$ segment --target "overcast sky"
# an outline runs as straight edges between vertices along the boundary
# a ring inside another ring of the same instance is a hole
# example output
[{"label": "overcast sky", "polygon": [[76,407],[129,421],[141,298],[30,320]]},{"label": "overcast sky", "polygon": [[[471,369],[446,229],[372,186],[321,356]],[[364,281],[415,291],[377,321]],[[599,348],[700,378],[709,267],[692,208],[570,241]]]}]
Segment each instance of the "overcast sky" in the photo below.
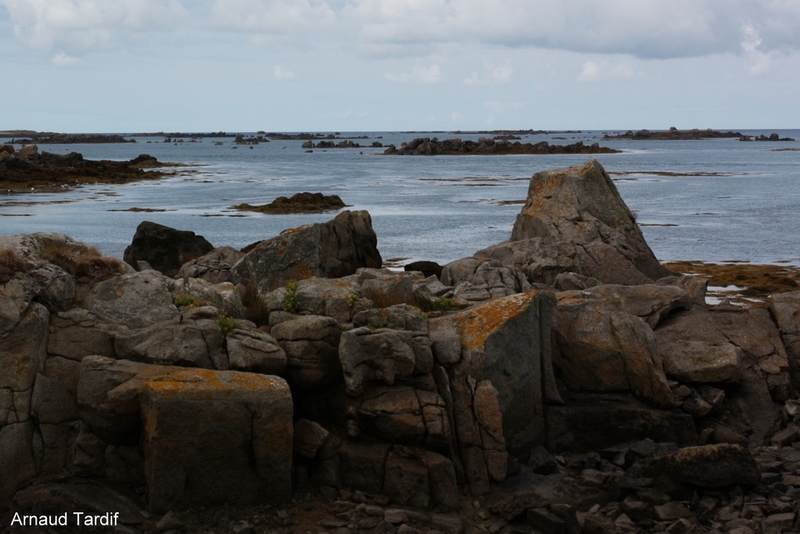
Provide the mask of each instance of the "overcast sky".
[{"label": "overcast sky", "polygon": [[0,0],[0,128],[79,132],[190,131],[304,131],[521,129],[756,128],[800,128],[800,0]]}]

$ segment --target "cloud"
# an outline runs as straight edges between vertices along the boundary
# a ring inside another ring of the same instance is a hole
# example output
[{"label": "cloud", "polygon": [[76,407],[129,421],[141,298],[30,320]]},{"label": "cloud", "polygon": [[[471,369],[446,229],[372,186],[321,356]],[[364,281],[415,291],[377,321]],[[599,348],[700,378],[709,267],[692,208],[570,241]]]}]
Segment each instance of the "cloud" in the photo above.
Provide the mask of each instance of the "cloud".
[{"label": "cloud", "polygon": [[494,101],[490,101],[485,103],[486,107],[493,113],[498,114],[502,114],[508,109],[518,109],[523,105],[519,102],[510,102]]},{"label": "cloud", "polygon": [[608,61],[595,61],[591,60],[585,62],[580,73],[577,78],[579,82],[596,82],[602,80],[612,79],[621,80],[628,80],[636,78],[646,78],[645,74],[635,70],[631,64],[626,61],[613,63]]},{"label": "cloud", "polygon": [[762,42],[757,28],[750,24],[742,24],[743,39],[741,43],[741,47],[750,63],[749,69],[751,74],[756,75],[762,74],[768,72],[770,68],[770,61],[769,56],[760,50]]},{"label": "cloud", "polygon": [[280,65],[275,65],[273,69],[274,79],[280,81],[287,81],[295,79],[295,73],[291,71],[283,69]]},{"label": "cloud", "polygon": [[514,72],[510,61],[508,60],[499,65],[486,65],[487,74],[481,75],[475,70],[468,78],[464,79],[463,83],[468,86],[494,86],[506,84],[510,81]]},{"label": "cloud", "polygon": [[67,55],[64,51],[60,51],[54,55],[52,59],[52,63],[59,67],[70,67],[79,66],[83,64],[83,62],[80,58],[72,56]]},{"label": "cloud", "polygon": [[332,25],[336,20],[336,13],[325,0],[214,0],[212,7],[212,26],[223,30],[278,36],[284,36],[316,28]]},{"label": "cloud", "polygon": [[0,4],[8,11],[16,36],[30,47],[45,50],[59,49],[75,54],[95,49],[110,48],[117,37],[124,34],[162,30],[170,28],[189,14],[178,0],[0,0]]},{"label": "cloud", "polygon": [[464,115],[457,111],[453,111],[455,112],[452,112],[450,118],[452,122],[456,123],[460,122],[464,120]]},{"label": "cloud", "polygon": [[410,72],[398,73],[385,73],[384,76],[386,80],[397,83],[411,83],[424,84],[428,85],[442,83],[447,80],[438,64],[432,64],[426,68],[417,64]]},{"label": "cloud", "polygon": [[423,44],[473,43],[563,50],[584,53],[627,54],[642,58],[669,58],[694,57],[720,53],[741,53],[742,19],[762,29],[764,51],[783,49],[800,50],[800,2],[784,0],[654,0],[607,0],[603,2],[532,0],[521,2],[517,0],[351,0],[346,13],[358,22],[360,46],[390,49]]}]

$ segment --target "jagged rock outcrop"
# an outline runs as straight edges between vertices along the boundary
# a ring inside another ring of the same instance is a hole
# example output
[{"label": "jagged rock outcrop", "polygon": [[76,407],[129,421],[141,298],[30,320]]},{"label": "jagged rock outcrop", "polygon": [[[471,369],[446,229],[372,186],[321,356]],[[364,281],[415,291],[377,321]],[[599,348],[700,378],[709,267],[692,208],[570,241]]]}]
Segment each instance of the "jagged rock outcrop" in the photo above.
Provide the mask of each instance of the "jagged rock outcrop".
[{"label": "jagged rock outcrop", "polygon": [[[0,398],[0,465],[9,466],[0,478],[0,505],[13,499],[18,510],[44,510],[70,505],[92,510],[114,505],[129,515],[123,531],[208,530],[221,503],[250,504],[290,498],[292,484],[316,501],[309,516],[305,497],[292,510],[259,508],[259,521],[273,531],[312,530],[320,525],[296,523],[332,511],[325,528],[354,524],[361,530],[410,532],[410,525],[457,533],[472,527],[498,532],[509,522],[551,532],[731,530],[745,524],[765,532],[796,528],[797,476],[800,408],[794,376],[800,299],[792,294],[772,296],[768,309],[704,304],[705,282],[692,277],[669,276],[647,284],[610,283],[573,268],[577,254],[555,257],[555,288],[572,288],[555,296],[542,277],[530,281],[531,265],[477,257],[454,261],[438,276],[353,266],[368,252],[352,235],[366,216],[348,214],[327,224],[302,227],[263,248],[273,252],[274,274],[261,264],[268,278],[260,292],[246,260],[214,253],[185,266],[178,280],[153,271],[131,272],[54,233],[0,239],[0,363]],[[621,237],[584,214],[568,223],[595,228],[602,243],[637,268]],[[321,273],[289,282],[283,276],[297,266],[286,258],[300,258]],[[319,244],[327,230],[326,247],[348,242],[343,257]],[[96,484],[98,500],[92,501],[76,482]],[[172,513],[160,519],[137,513],[143,507]],[[439,507],[462,515],[422,512],[418,508]],[[553,242],[551,250],[576,250],[575,244]],[[533,250],[541,238],[528,238],[521,250]],[[254,525],[219,520],[243,532]],[[136,490],[147,495],[147,504],[136,501]],[[259,310],[258,327],[246,318]],[[84,260],[58,263],[75,253]],[[225,281],[196,279],[206,273]]]},{"label": "jagged rock outcrop", "polygon": [[527,276],[529,282],[542,282],[552,285],[559,273],[574,272],[580,275],[597,279],[600,283],[631,285],[651,283],[669,274],[659,263],[645,241],[630,211],[622,200],[610,177],[596,160],[582,166],[539,172],[531,179],[527,201],[515,223],[510,240],[477,252],[475,257],[497,259],[504,265],[519,267]]},{"label": "jagged rock outcrop", "polygon": [[316,223],[285,231],[278,236],[261,242],[234,266],[233,273],[240,281],[257,284],[260,292],[267,293],[291,281],[296,281],[312,277],[338,278],[352,274],[360,267],[381,267],[382,260],[377,248],[377,238],[372,227],[370,215],[364,211],[344,211],[327,223]]},{"label": "jagged rock outcrop", "polygon": [[215,249],[205,238],[190,231],[181,231],[149,221],[143,221],[138,227],[131,243],[125,250],[123,258],[125,262],[139,270],[138,262],[143,261],[159,272],[172,276],[188,261],[198,259]]}]

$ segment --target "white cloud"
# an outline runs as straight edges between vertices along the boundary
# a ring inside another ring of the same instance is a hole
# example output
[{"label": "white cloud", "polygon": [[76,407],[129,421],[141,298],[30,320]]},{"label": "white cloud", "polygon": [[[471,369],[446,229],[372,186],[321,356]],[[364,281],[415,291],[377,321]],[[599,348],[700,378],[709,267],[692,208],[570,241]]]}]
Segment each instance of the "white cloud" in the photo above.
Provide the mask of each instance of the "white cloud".
[{"label": "white cloud", "polygon": [[77,57],[67,55],[64,51],[60,51],[54,55],[52,59],[53,64],[59,67],[70,67],[82,65],[83,61]]},{"label": "white cloud", "polygon": [[296,77],[294,72],[284,69],[279,65],[274,65],[273,71],[274,79],[280,81],[287,81],[292,80]]},{"label": "white cloud", "polygon": [[336,14],[326,0],[214,0],[212,7],[212,25],[220,29],[258,34],[285,36],[293,33],[331,25],[336,21]]},{"label": "white cloud", "polygon": [[464,116],[459,112],[458,111],[454,111],[453,113],[452,111],[450,118],[452,122],[456,123],[460,122],[464,120]]},{"label": "white cloud", "polygon": [[617,80],[623,80],[640,79],[648,77],[643,72],[637,71],[628,61],[615,62],[590,60],[584,63],[581,71],[576,79],[581,82],[593,82],[610,79]]},{"label": "white cloud", "polygon": [[475,71],[467,78],[464,79],[463,83],[468,86],[494,86],[506,84],[510,81],[514,72],[510,61],[508,60],[499,65],[486,65],[486,74],[482,75]]},{"label": "white cloud", "polygon": [[427,67],[419,65],[415,66],[411,71],[400,73],[385,73],[384,76],[386,80],[397,83],[411,83],[424,84],[428,85],[442,83],[447,80],[438,64],[432,64]]},{"label": "white cloud", "polygon": [[760,36],[757,28],[750,24],[743,24],[742,27],[743,38],[741,46],[750,64],[749,70],[754,76],[768,72],[770,68],[770,60],[769,56],[760,50],[763,41]]},{"label": "white cloud", "polygon": [[51,50],[57,48],[74,53],[79,53],[94,49],[109,48],[120,34],[161,30],[172,27],[187,16],[187,12],[178,0],[0,0],[0,4],[7,9],[16,36],[32,48]]},{"label": "white cloud", "polygon": [[494,101],[490,101],[485,103],[486,107],[490,109],[490,111],[497,114],[501,114],[510,109],[518,109],[523,105],[519,102],[510,102]]},{"label": "white cloud", "polygon": [[579,52],[628,54],[644,58],[665,58],[692,57],[720,53],[741,53],[741,20],[748,20],[762,28],[765,50],[785,48],[800,49],[800,2],[788,0],[651,0],[607,0],[603,2],[531,0],[351,0],[345,14],[358,22],[360,46],[399,52],[403,47],[445,43],[478,43],[511,46],[526,46]]}]

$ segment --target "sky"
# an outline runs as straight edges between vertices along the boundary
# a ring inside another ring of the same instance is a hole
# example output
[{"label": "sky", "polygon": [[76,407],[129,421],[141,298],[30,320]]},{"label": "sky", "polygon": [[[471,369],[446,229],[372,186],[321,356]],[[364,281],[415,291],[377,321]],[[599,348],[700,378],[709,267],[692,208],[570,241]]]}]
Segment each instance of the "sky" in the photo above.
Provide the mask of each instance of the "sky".
[{"label": "sky", "polygon": [[800,128],[800,0],[0,0],[0,128],[66,132],[337,131],[540,129],[665,129],[669,128],[764,129]]}]

